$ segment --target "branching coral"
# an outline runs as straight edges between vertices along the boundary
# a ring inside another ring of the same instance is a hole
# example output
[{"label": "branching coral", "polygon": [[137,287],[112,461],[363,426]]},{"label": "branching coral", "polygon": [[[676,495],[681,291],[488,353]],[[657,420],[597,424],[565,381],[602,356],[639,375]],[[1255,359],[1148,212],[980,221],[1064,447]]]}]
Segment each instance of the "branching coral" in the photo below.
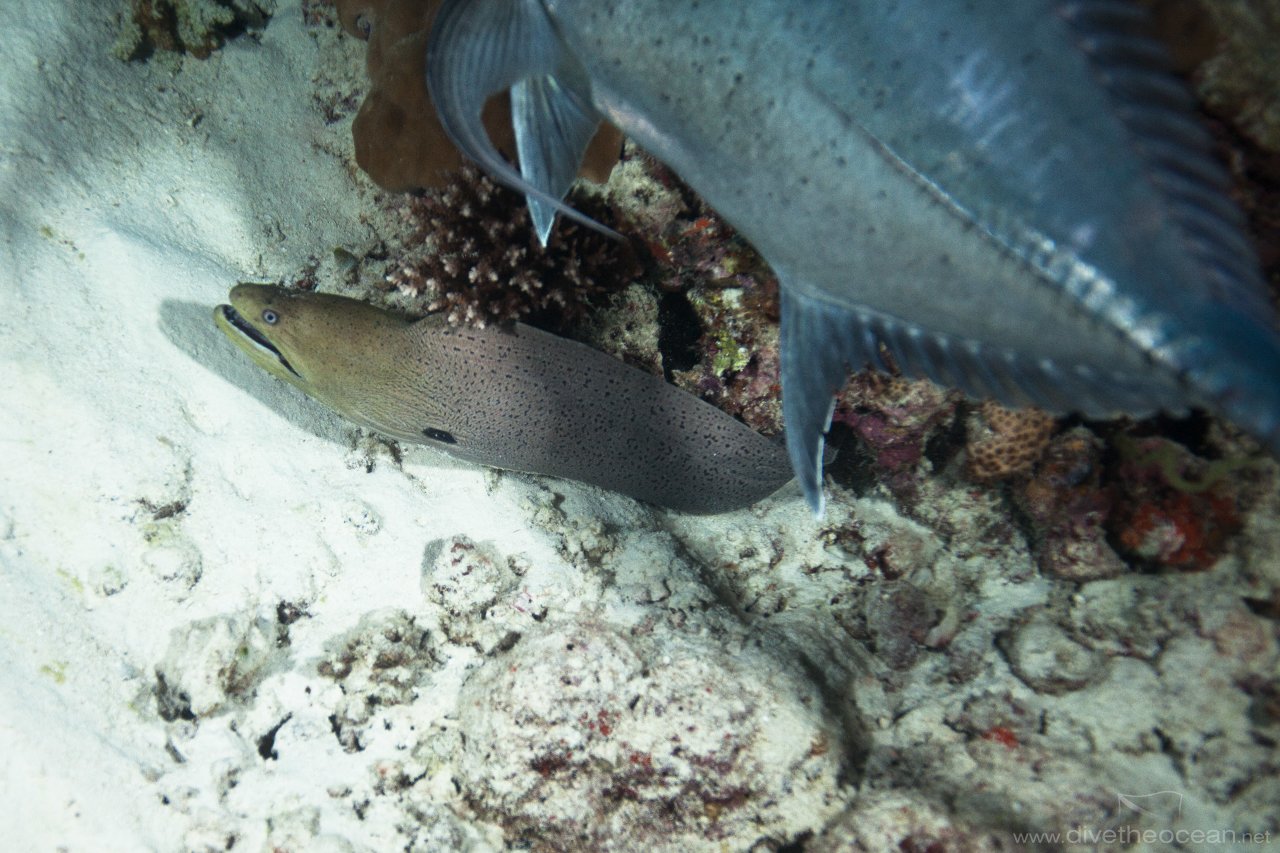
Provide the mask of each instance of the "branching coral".
[{"label": "branching coral", "polygon": [[[372,84],[352,127],[357,163],[382,188],[397,191],[442,186],[451,171],[462,165],[462,159],[439,123],[425,84],[425,60],[429,31],[442,0],[334,0],[344,29],[355,37],[368,40],[367,69]],[[608,125],[600,131],[588,150],[582,174],[599,182],[606,179],[621,149],[621,134]],[[498,149],[510,158],[515,149],[508,100],[505,95],[490,100],[484,115],[486,128]]]},{"label": "branching coral", "polygon": [[[406,201],[405,214],[413,229],[406,241],[406,251],[389,269],[386,280],[406,294],[423,297],[425,311],[447,311],[450,323],[474,325],[530,319],[557,331],[581,318],[589,305],[626,284],[638,271],[629,247],[569,221],[559,222],[546,249],[539,247],[521,196],[497,185],[468,166],[440,190]],[[601,222],[613,222],[609,210],[587,198],[575,198],[574,205]]]},{"label": "branching coral", "polygon": [[206,58],[230,38],[240,33],[263,28],[276,7],[275,0],[131,0],[131,15],[122,22],[121,32],[113,49],[115,55],[124,60],[146,59],[157,50],[179,53],[188,53],[198,58]]}]

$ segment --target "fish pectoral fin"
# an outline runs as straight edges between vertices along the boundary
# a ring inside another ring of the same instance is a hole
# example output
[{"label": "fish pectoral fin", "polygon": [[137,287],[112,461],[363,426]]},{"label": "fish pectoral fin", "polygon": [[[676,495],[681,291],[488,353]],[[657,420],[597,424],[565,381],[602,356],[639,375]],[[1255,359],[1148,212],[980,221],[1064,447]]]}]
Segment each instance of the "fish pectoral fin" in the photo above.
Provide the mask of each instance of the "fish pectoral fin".
[{"label": "fish pectoral fin", "polygon": [[[543,194],[558,200],[563,199],[576,178],[585,152],[600,123],[600,117],[590,105],[587,97],[561,82],[556,76],[526,77],[511,88],[512,117],[522,177]],[[540,243],[546,247],[558,208],[535,195],[527,195],[527,203]]]},{"label": "fish pectoral fin", "polygon": [[[439,8],[427,49],[426,81],[442,125],[460,151],[492,175],[495,179],[526,195],[543,241],[556,212],[615,238],[617,234],[562,202],[591,134],[575,151],[571,151],[592,113],[585,99],[565,86],[564,80],[583,79],[572,58],[567,55],[542,4],[536,0],[448,0]],[[503,159],[484,130],[481,115],[488,96],[513,88],[513,114],[521,163],[527,164],[523,175]],[[570,159],[574,160],[568,181],[561,177]]]}]

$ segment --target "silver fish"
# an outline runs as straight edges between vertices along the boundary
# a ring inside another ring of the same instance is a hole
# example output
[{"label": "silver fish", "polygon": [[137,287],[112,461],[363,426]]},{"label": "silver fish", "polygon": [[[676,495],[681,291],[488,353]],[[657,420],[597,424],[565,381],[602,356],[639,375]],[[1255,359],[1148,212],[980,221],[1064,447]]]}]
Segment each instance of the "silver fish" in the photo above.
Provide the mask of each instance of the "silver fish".
[{"label": "silver fish", "polygon": [[[1123,0],[812,0],[448,0],[440,11],[428,48],[427,80],[444,125],[464,153],[526,196],[544,242],[557,212],[583,219],[561,202],[599,118],[606,118],[675,170],[761,252],[781,279],[783,406],[790,458],[810,506],[821,513],[821,450],[835,397],[850,367],[887,366],[881,348],[902,371],[1011,403],[1103,416],[1203,407],[1226,416],[1280,454],[1280,336],[1251,245],[1183,87],[1167,73],[1160,48],[1142,34],[1143,13]],[[501,160],[479,122],[485,98],[510,88],[521,172]]]}]

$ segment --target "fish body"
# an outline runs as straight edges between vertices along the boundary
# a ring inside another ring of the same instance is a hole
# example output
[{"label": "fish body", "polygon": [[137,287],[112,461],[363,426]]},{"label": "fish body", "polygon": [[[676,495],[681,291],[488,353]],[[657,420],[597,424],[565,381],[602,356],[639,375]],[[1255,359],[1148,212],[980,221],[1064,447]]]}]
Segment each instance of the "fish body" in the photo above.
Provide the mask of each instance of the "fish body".
[{"label": "fish body", "polygon": [[715,407],[655,377],[581,344],[518,323],[512,331],[450,327],[437,315],[414,322],[355,300],[332,295],[292,292],[275,286],[242,284],[231,290],[230,304],[215,309],[215,324],[258,364],[361,426],[405,442],[428,444],[470,463],[584,481],[658,505],[696,513],[715,513],[746,506],[768,496],[792,478],[786,450]]},{"label": "fish body", "polygon": [[[428,50],[428,79],[445,126],[464,152],[528,196],[542,234],[562,205],[583,135],[604,117],[676,171],[759,250],[780,277],[783,405],[791,459],[809,502],[819,512],[822,444],[836,394],[851,367],[888,366],[1003,401],[1100,416],[1202,406],[1224,415],[1280,453],[1280,337],[1251,246],[1183,88],[1164,71],[1160,50],[1141,35],[1141,13],[1117,0],[1018,0],[856,2],[828,0],[448,0]],[[484,95],[512,88],[521,172],[500,161],[476,127]]]}]

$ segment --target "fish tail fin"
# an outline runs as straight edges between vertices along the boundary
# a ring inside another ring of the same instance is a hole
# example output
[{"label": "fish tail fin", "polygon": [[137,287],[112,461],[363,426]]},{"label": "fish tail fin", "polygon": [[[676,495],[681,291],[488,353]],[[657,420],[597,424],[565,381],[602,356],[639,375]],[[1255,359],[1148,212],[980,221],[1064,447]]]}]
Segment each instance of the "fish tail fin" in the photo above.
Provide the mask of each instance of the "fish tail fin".
[{"label": "fish tail fin", "polygon": [[798,483],[815,517],[821,517],[824,510],[822,483],[825,437],[834,409],[836,395],[844,383],[851,365],[861,363],[862,348],[849,334],[850,326],[846,312],[785,286],[781,290],[781,344],[782,402],[787,448]]},{"label": "fish tail fin", "polygon": [[[575,177],[584,153],[600,120],[585,95],[584,76],[562,45],[544,8],[537,0],[447,0],[437,14],[428,46],[426,82],[445,131],[465,156],[473,160],[497,180],[525,194],[541,242],[545,246],[557,212],[617,239],[617,234],[562,202]],[[509,88],[512,92],[512,116],[522,171],[518,171],[503,159],[485,132],[480,116],[487,97]]]}]

